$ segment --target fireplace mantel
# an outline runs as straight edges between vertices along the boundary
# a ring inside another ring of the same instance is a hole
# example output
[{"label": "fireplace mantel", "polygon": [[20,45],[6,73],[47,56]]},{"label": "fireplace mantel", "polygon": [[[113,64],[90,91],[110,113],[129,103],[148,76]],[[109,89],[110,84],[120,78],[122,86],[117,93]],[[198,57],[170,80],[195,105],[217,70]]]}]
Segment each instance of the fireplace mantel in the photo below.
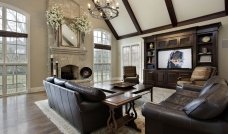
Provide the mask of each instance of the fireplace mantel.
[{"label": "fireplace mantel", "polygon": [[65,54],[80,55],[85,55],[87,51],[88,50],[85,50],[81,48],[66,47],[50,47],[51,53],[56,54]]}]

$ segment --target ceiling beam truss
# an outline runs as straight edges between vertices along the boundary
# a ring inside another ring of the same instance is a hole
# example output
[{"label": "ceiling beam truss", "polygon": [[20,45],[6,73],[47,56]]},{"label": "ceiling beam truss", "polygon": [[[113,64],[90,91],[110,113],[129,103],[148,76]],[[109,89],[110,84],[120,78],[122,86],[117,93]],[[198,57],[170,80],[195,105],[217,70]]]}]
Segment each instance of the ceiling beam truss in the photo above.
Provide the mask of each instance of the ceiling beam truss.
[{"label": "ceiling beam truss", "polygon": [[173,27],[177,26],[177,22],[178,24],[175,12],[173,5],[172,0],[165,0],[166,5],[169,15],[171,22]]},{"label": "ceiling beam truss", "polygon": [[224,0],[225,2],[225,10],[227,16],[228,14],[228,0]]},{"label": "ceiling beam truss", "polygon": [[122,0],[125,7],[134,25],[138,33],[138,34],[142,34],[142,30],[136,18],[130,5],[128,1],[129,0]]}]

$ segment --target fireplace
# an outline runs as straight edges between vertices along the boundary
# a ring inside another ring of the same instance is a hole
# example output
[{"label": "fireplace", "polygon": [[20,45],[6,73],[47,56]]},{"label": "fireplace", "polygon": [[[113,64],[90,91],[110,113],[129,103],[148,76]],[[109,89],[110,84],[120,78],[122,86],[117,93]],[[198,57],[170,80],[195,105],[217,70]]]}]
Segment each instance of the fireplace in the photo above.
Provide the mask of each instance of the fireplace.
[{"label": "fireplace", "polygon": [[62,79],[71,80],[77,80],[78,78],[79,67],[74,65],[67,65],[62,67],[61,68],[61,77]]}]

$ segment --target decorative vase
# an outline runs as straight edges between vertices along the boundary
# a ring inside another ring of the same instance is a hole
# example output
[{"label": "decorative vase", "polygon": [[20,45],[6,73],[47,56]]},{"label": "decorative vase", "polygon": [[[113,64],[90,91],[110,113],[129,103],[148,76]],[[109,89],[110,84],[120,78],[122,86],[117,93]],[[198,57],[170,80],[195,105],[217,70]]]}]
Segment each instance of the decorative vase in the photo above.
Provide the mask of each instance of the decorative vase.
[{"label": "decorative vase", "polygon": [[62,30],[61,26],[59,27],[57,28],[59,29],[54,29],[55,43],[58,48],[62,43]]},{"label": "decorative vase", "polygon": [[85,32],[80,32],[81,44],[84,45],[85,37]]}]

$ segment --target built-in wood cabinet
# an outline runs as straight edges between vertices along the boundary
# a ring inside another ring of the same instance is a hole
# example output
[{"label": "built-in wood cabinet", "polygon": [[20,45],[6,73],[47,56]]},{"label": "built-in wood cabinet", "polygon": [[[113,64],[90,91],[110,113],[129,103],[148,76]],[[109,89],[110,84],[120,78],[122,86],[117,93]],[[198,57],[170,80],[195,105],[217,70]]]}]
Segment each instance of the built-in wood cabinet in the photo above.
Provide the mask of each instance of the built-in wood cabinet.
[{"label": "built-in wood cabinet", "polygon": [[[211,66],[218,67],[217,47],[218,31],[221,23],[216,23],[210,25],[190,28],[178,31],[145,37],[144,38],[144,60],[145,58],[144,65],[144,84],[152,84],[156,86],[163,87],[176,88],[177,77],[190,77],[193,69],[197,66],[203,66],[207,65]],[[158,50],[165,50],[178,49],[180,48],[191,48],[192,52],[192,69],[159,69],[157,64],[158,64]]]},{"label": "built-in wood cabinet", "polygon": [[221,24],[219,23],[214,24],[209,26],[206,26],[198,28],[196,36],[196,65],[199,66],[213,66],[217,68],[218,68],[218,55],[217,51],[218,43],[218,31]]}]

